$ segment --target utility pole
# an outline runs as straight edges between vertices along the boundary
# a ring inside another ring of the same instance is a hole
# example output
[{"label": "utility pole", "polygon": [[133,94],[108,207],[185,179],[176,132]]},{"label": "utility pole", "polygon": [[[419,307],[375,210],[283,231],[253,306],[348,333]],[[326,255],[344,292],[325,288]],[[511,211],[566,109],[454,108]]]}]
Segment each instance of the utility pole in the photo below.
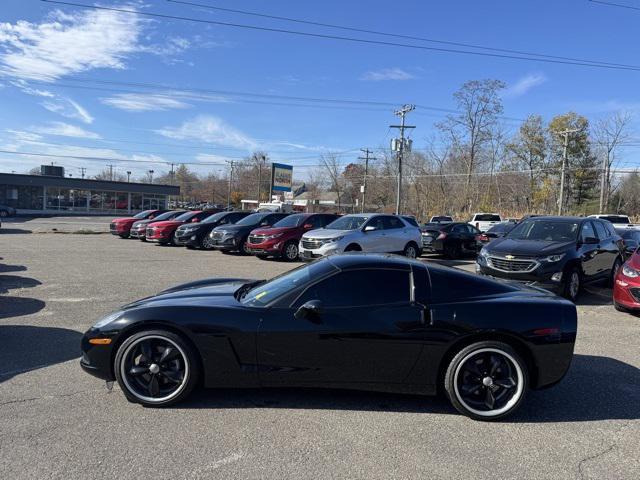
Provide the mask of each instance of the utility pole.
[{"label": "utility pole", "polygon": [[368,156],[373,152],[366,148],[364,149],[360,149],[365,155],[365,157],[358,157],[359,160],[365,160],[365,168],[363,180],[363,184],[361,187],[362,198],[361,213],[365,213],[365,206],[366,194],[367,182],[368,168],[369,160],[375,160],[375,158]]},{"label": "utility pole", "polygon": [[563,211],[564,194],[565,176],[567,160],[568,148],[568,144],[569,134],[579,132],[579,129],[574,129],[570,130],[566,130],[558,133],[558,134],[564,137],[563,158],[561,171],[560,190],[560,194],[558,204],[558,215],[562,215]]},{"label": "utility pole", "polygon": [[110,164],[106,166],[109,167],[109,175],[110,181],[113,181],[113,169],[114,165]]},{"label": "utility pole", "polygon": [[390,128],[396,128],[400,130],[400,134],[399,147],[397,140],[395,143],[396,147],[398,162],[397,188],[396,201],[396,213],[398,216],[401,212],[401,199],[402,177],[402,166],[404,151],[406,147],[406,141],[404,136],[405,130],[415,128],[415,126],[409,126],[405,125],[405,118],[406,114],[415,109],[415,105],[409,104],[405,104],[404,106],[394,112],[395,115],[401,117],[401,125],[390,125]]},{"label": "utility pole", "polygon": [[130,182],[130,177],[132,172],[130,171],[125,172],[127,173],[127,182]]},{"label": "utility pole", "polygon": [[599,204],[599,211],[598,213],[602,214],[604,207],[607,202],[605,197],[605,193],[608,189],[607,181],[608,177],[608,155],[603,155],[603,158],[601,186]]},{"label": "utility pole", "polygon": [[258,191],[257,198],[258,206],[259,206],[261,198],[261,188],[262,170],[262,166],[266,161],[266,157],[265,155],[261,155],[260,159],[258,159]]},{"label": "utility pole", "polygon": [[148,170],[150,182],[149,180],[150,185],[151,184],[153,183],[153,176],[154,170]]},{"label": "utility pole", "polygon": [[86,170],[86,167],[79,167],[79,170],[81,170],[81,178],[84,179]]},{"label": "utility pole", "polygon": [[228,211],[231,205],[231,193],[233,177],[234,165],[234,160],[226,162],[230,164],[230,170],[228,186],[227,203],[227,209]]}]

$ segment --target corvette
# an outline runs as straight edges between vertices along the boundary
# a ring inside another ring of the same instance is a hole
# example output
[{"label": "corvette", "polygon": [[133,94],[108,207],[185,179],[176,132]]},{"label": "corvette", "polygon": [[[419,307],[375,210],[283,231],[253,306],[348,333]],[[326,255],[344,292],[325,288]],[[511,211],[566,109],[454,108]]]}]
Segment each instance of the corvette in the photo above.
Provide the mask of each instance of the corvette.
[{"label": "corvette", "polygon": [[546,388],[562,380],[572,361],[577,325],[576,308],[572,303],[540,289],[514,284],[502,283],[458,270],[390,255],[356,253],[332,256],[297,268],[270,280],[207,279],[177,286],[123,307],[92,326],[82,338],[82,369],[107,382],[117,381],[128,400],[148,406],[169,406],[186,399],[194,387],[327,387],[433,395],[443,390],[458,411],[477,420],[498,420],[514,412],[521,404],[528,389]]}]

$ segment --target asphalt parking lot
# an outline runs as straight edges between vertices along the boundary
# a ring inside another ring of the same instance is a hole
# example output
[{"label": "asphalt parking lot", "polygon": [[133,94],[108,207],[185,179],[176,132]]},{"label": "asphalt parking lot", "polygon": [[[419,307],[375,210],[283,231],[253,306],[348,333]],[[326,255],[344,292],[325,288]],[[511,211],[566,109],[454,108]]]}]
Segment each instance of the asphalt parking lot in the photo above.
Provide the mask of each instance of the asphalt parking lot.
[{"label": "asphalt parking lot", "polygon": [[[213,478],[515,478],[640,479],[640,318],[614,311],[610,303],[610,290],[594,287],[582,296],[579,307],[579,333],[573,365],[564,382],[549,390],[530,393],[521,411],[502,423],[478,423],[456,413],[444,399],[345,391],[253,390],[213,390],[199,392],[184,404],[172,409],[147,409],[128,403],[117,389],[108,394],[102,382],[83,373],[78,365],[80,335],[99,317],[132,300],[149,295],[174,284],[210,276],[269,277],[292,268],[293,264],[154,245],[103,235],[26,233],[34,228],[4,225],[0,237],[0,445],[0,478],[169,478],[184,479]],[[462,260],[453,266],[473,270],[473,262]],[[433,256],[426,261],[445,261]]]}]

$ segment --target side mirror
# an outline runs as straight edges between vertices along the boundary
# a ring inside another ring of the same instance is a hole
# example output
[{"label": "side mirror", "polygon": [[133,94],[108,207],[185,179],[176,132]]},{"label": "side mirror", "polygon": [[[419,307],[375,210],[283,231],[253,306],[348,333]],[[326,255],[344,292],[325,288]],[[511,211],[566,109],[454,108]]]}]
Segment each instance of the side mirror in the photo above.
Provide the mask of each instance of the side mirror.
[{"label": "side mirror", "polygon": [[583,241],[584,244],[591,245],[598,244],[599,242],[599,240],[597,238],[593,237],[585,237]]},{"label": "side mirror", "polygon": [[311,224],[304,224],[303,227],[304,229],[308,229],[313,228],[313,225]]},{"label": "side mirror", "polygon": [[191,220],[192,223],[196,223],[200,221],[198,218],[195,218]]},{"label": "side mirror", "polygon": [[306,319],[314,322],[319,324],[319,318],[322,312],[322,302],[318,300],[310,300],[305,303],[301,306],[298,309],[294,314],[295,319]]},{"label": "side mirror", "polygon": [[260,226],[268,226],[269,224],[269,222],[265,221],[264,221],[260,223]]},{"label": "side mirror", "polygon": [[367,225],[369,226],[365,226],[364,230],[363,230],[365,233],[377,230],[377,228],[376,227],[372,225]]}]

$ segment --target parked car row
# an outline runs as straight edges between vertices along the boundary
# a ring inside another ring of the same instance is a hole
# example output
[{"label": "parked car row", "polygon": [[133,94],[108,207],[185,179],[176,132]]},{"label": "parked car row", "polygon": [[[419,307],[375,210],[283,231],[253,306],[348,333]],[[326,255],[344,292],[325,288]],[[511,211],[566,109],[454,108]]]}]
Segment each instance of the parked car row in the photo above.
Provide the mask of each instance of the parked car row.
[{"label": "parked car row", "polygon": [[411,258],[417,258],[422,252],[421,232],[414,217],[386,214],[357,214],[341,216],[321,213],[304,213],[229,211],[204,210],[200,211],[173,211],[150,210],[141,212],[134,217],[114,219],[110,227],[111,233],[122,238],[136,238],[165,245],[178,245],[190,248],[213,249],[226,253],[236,252],[261,258],[274,257],[289,261],[298,259],[309,260],[337,253],[356,251],[379,253],[399,253]]}]

